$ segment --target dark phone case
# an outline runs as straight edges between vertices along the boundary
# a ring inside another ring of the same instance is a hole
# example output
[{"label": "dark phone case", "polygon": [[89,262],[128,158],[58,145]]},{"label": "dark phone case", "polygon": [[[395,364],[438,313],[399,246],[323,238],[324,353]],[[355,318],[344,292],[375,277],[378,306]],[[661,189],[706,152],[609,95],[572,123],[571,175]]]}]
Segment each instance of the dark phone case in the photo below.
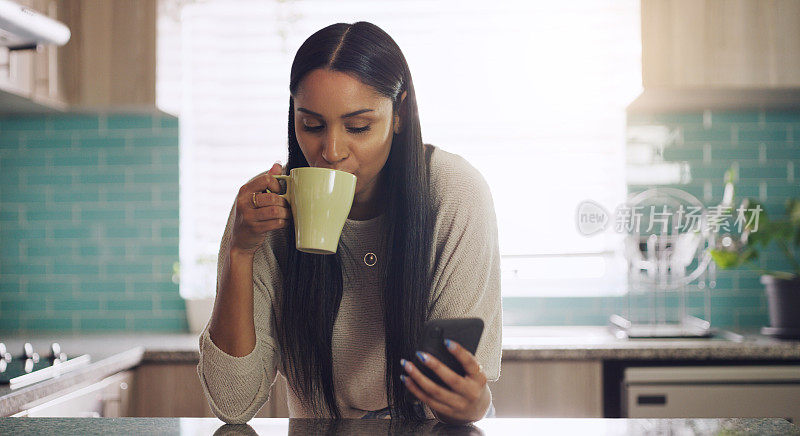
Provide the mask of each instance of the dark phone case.
[{"label": "dark phone case", "polygon": [[[465,373],[463,367],[444,345],[444,339],[449,339],[455,341],[474,355],[478,347],[484,326],[482,319],[478,318],[458,318],[454,319],[429,320],[424,327],[423,337],[420,342],[420,350],[432,355],[462,377]],[[415,355],[414,360],[415,366],[430,379],[444,387],[449,388],[446,384]]]}]

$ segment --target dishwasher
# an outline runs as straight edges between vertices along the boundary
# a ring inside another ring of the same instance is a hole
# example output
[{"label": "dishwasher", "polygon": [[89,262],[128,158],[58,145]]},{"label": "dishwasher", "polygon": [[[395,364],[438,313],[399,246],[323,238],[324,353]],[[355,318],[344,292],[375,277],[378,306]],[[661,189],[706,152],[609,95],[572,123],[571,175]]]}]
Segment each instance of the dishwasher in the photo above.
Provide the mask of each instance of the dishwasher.
[{"label": "dishwasher", "polygon": [[622,416],[632,418],[709,418],[732,417],[773,417],[784,418],[794,423],[800,423],[800,365],[751,365],[739,366],[722,366],[629,367],[625,369],[622,384],[621,406]]}]

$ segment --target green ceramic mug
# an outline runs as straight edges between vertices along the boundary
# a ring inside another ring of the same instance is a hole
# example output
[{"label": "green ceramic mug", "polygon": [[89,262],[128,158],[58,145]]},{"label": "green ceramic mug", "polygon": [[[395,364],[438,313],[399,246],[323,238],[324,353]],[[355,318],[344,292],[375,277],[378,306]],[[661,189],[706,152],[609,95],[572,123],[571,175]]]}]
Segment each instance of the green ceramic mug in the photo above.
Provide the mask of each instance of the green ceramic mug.
[{"label": "green ceramic mug", "polygon": [[286,198],[292,212],[295,230],[296,247],[299,251],[316,254],[332,254],[336,252],[341,232],[352,205],[356,184],[356,176],[347,172],[325,168],[307,167],[299,167],[291,170],[289,175],[273,175],[277,179],[284,179],[286,183],[286,193],[279,196]]}]

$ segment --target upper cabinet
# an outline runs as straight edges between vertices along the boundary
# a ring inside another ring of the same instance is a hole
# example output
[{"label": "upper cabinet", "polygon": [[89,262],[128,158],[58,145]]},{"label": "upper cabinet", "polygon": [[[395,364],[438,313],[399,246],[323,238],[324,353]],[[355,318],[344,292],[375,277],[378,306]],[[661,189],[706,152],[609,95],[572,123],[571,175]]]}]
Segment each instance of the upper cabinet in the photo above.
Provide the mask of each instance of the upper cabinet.
[{"label": "upper cabinet", "polygon": [[59,50],[60,79],[63,87],[63,98],[71,106],[95,108],[114,106],[154,107],[156,99],[156,0],[59,0],[59,20],[68,25],[72,32],[72,39]]},{"label": "upper cabinet", "polygon": [[644,88],[785,88],[800,87],[800,1],[792,0],[641,0],[642,42],[642,71]]},{"label": "upper cabinet", "polygon": [[72,108],[101,109],[111,107],[155,107],[156,49],[156,0],[14,0],[18,3],[66,24],[72,33],[69,42],[63,46],[46,45],[34,50],[10,51],[0,47],[0,113],[14,113],[60,111]]},{"label": "upper cabinet", "polygon": [[[66,105],[62,95],[63,89],[59,81],[59,63],[58,56],[60,48],[52,45],[45,45],[36,49],[12,51],[4,47],[0,47],[0,102],[0,111],[5,112],[21,111],[54,110],[64,109]],[[15,2],[54,19],[58,19],[58,2],[54,0],[17,0]]]}]

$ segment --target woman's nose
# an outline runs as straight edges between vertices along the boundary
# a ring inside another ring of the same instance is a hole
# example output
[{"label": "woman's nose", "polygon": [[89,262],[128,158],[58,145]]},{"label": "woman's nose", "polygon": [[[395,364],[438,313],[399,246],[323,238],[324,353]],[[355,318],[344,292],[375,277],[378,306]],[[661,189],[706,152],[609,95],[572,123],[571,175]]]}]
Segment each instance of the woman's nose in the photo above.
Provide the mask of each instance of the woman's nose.
[{"label": "woman's nose", "polygon": [[344,159],[349,155],[343,140],[339,137],[337,132],[332,132],[333,129],[329,129],[323,140],[324,141],[322,149],[322,157],[329,163],[334,164]]}]

